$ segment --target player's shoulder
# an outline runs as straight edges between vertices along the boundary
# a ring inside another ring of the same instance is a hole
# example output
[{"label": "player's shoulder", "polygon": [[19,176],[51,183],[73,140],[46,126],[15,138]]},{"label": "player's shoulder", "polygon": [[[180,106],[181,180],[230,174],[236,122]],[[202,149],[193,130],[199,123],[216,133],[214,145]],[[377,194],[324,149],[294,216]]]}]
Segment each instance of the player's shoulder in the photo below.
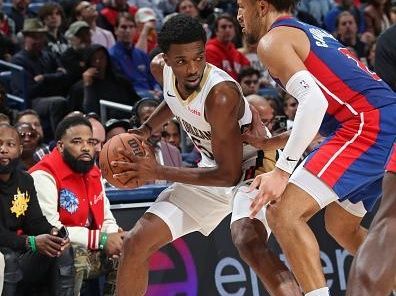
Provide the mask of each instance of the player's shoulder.
[{"label": "player's shoulder", "polygon": [[271,30],[265,35],[260,39],[257,50],[260,57],[264,59],[270,59],[276,56],[281,56],[284,58],[287,58],[287,56],[282,56],[291,49],[295,49],[302,46],[309,46],[309,40],[305,32],[299,28],[280,26]]},{"label": "player's shoulder", "polygon": [[305,31],[299,28],[284,26],[278,26],[271,30],[260,39],[259,43],[259,47],[265,50],[276,50],[283,47],[295,44],[295,42],[301,40],[300,38],[306,39],[307,37]]},{"label": "player's shoulder", "polygon": [[239,104],[241,96],[241,92],[238,87],[235,81],[222,81],[213,86],[208,95],[205,104],[209,109],[214,110],[221,110],[226,111],[224,110],[232,109]]},{"label": "player's shoulder", "polygon": [[240,95],[240,90],[236,82],[231,80],[224,80],[214,85],[211,90],[209,94],[209,96],[213,96],[217,97],[220,96],[220,97],[225,95],[228,96],[235,96],[239,97]]}]

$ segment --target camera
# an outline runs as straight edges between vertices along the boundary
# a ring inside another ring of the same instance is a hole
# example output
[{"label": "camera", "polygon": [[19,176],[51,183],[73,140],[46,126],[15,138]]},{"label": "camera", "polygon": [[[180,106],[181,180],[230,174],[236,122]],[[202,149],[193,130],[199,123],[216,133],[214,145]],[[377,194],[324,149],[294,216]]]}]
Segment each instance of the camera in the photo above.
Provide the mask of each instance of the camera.
[{"label": "camera", "polygon": [[276,115],[273,121],[273,125],[272,130],[274,134],[278,134],[286,131],[287,129],[287,117],[284,115]]}]

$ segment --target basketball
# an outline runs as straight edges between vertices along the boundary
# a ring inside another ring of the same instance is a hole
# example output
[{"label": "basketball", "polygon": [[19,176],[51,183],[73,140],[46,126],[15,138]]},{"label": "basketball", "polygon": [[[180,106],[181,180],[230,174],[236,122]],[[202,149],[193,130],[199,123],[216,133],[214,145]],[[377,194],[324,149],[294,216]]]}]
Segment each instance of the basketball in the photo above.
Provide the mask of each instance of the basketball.
[{"label": "basketball", "polygon": [[130,178],[121,179],[117,179],[113,178],[113,174],[117,173],[111,165],[111,161],[123,161],[130,162],[130,160],[121,154],[117,151],[120,147],[128,154],[132,154],[138,156],[144,156],[145,152],[140,140],[133,134],[127,133],[122,133],[111,138],[109,141],[105,143],[100,153],[99,158],[99,166],[101,170],[102,176],[112,185],[119,188],[135,188],[140,186],[145,183],[137,181],[135,182],[130,182]]}]

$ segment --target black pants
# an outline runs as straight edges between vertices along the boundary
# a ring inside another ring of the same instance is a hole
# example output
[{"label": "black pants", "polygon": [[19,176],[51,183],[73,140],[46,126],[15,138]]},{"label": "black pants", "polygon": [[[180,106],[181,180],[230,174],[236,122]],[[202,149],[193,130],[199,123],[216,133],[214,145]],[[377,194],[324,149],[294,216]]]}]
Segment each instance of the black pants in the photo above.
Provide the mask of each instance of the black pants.
[{"label": "black pants", "polygon": [[74,268],[73,252],[71,248],[66,249],[60,257],[52,258],[36,253],[30,251],[23,253],[16,252],[10,249],[2,248],[0,250],[3,254],[5,259],[4,286],[2,296],[13,296],[32,295],[35,286],[39,287],[48,286],[48,294],[52,296],[72,296],[74,289],[74,277],[75,273]]}]

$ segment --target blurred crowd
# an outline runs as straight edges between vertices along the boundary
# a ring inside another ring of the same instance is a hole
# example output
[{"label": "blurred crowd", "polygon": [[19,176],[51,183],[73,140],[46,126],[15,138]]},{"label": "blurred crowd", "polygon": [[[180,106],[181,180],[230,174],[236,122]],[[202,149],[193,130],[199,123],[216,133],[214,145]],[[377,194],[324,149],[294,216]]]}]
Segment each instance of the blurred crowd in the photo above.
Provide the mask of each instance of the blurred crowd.
[{"label": "blurred crowd", "polygon": [[[113,119],[128,121],[132,127],[130,118],[135,116],[131,112],[114,108],[101,109],[100,99],[132,107],[142,99],[162,100],[161,88],[151,75],[150,62],[157,52],[157,34],[164,22],[177,13],[187,14],[200,20],[208,35],[206,49],[207,61],[223,69],[240,83],[245,96],[258,95],[263,99],[261,117],[272,133],[276,134],[292,127],[297,101],[279,89],[263,65],[259,62],[256,51],[257,44],[243,37],[235,17],[237,10],[236,1],[210,0],[114,0],[94,1],[64,0],[57,2],[42,2],[38,0],[14,0],[0,4],[0,59],[22,67],[27,75],[14,75],[4,78],[0,75],[0,81],[6,93],[21,97],[25,100],[24,107],[36,111],[44,128],[40,136],[47,145],[53,138],[57,124],[70,112],[95,113],[103,125],[110,125],[105,121]],[[329,31],[370,69],[374,71],[376,38],[396,21],[396,0],[368,0],[364,1],[342,0],[302,0],[294,13],[302,21],[324,28]],[[182,153],[191,153],[192,146],[179,131],[181,142],[176,144]],[[164,127],[162,140],[168,142],[170,129],[178,127],[171,122]],[[2,117],[8,116],[10,122],[16,123],[15,113],[9,113],[4,110]]]}]

